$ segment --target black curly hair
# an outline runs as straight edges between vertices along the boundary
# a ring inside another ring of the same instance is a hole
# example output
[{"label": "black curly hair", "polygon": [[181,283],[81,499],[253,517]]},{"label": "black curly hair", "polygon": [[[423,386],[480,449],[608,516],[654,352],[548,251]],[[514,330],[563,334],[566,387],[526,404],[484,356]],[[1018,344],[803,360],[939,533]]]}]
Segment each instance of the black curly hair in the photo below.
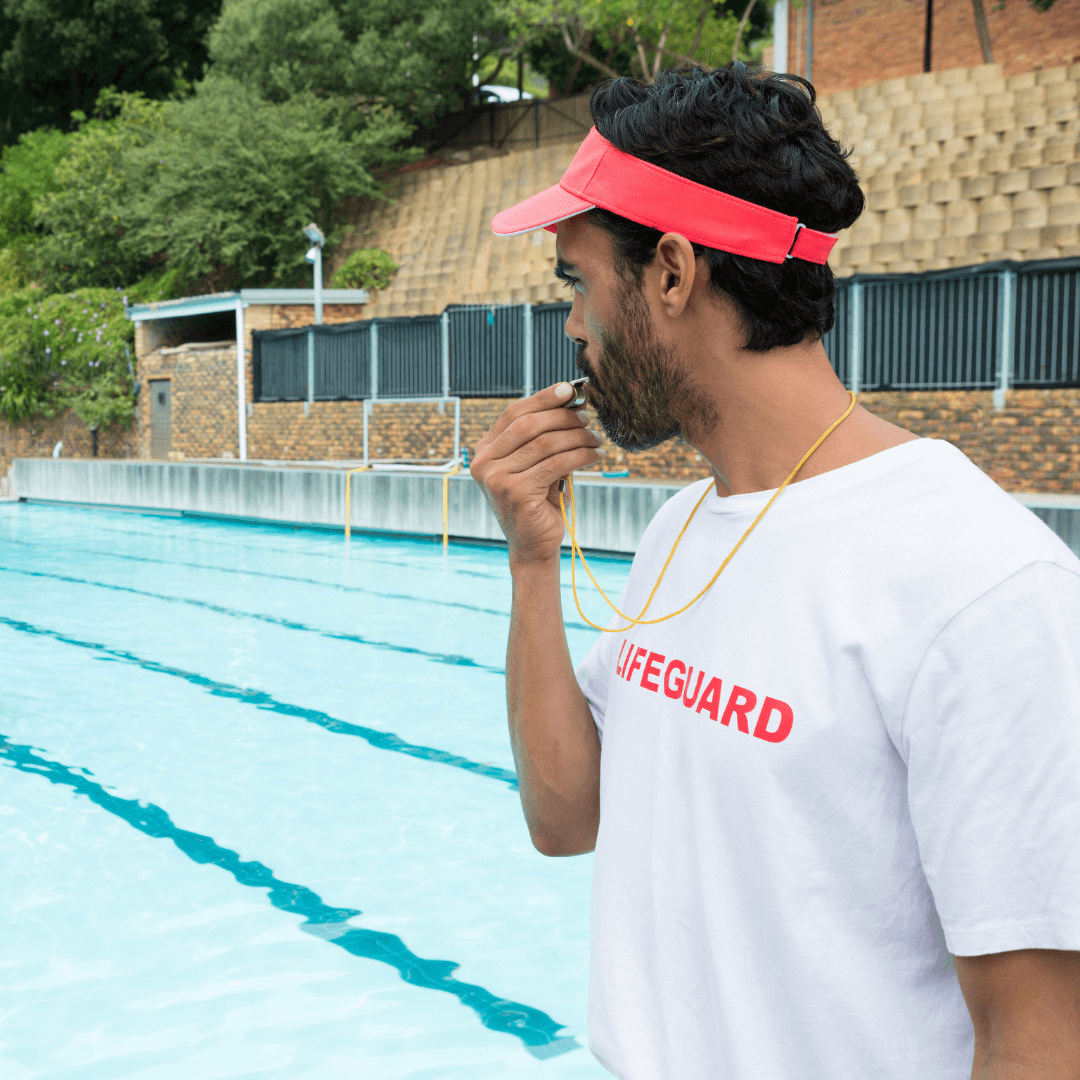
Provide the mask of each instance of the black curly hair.
[{"label": "black curly hair", "polygon": [[[809,227],[831,233],[850,226],[863,210],[864,198],[844,148],[829,135],[816,108],[814,86],[798,76],[754,71],[738,61],[717,70],[661,71],[651,86],[628,77],[600,84],[591,95],[590,110],[598,131],[618,149],[699,183],[792,216]],[[695,253],[708,262],[711,286],[732,298],[747,330],[746,349],[757,352],[819,338],[833,326],[835,283],[830,267],[796,259],[774,264],[693,244]],[[661,232],[597,207],[586,215],[613,236],[618,250],[620,270],[640,284],[644,267],[652,262]]]}]

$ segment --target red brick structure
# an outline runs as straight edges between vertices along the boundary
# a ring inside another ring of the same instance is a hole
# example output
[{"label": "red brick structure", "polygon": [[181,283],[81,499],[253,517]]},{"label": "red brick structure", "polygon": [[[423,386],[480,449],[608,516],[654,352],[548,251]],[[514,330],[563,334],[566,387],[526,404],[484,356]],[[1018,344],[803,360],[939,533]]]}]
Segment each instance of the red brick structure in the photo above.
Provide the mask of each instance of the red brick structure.
[{"label": "red brick structure", "polygon": [[[821,95],[923,72],[927,0],[809,0],[798,8],[789,3],[788,71],[806,75],[808,17],[810,22],[810,76]],[[983,0],[994,59],[1007,76],[1080,62],[1080,0],[1057,0],[1047,12],[1036,12],[1026,0],[1008,0],[1000,7],[996,0]],[[976,30],[971,0],[933,0],[932,71],[980,65],[984,62]]]}]

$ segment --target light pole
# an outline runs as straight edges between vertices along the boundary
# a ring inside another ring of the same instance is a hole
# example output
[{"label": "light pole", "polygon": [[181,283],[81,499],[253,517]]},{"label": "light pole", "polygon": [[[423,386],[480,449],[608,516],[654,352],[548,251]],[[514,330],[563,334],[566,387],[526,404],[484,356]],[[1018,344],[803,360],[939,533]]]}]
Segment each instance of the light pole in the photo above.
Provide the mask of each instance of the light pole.
[{"label": "light pole", "polygon": [[321,325],[323,320],[322,315],[322,249],[325,242],[325,236],[316,224],[312,223],[303,228],[303,233],[312,245],[306,256],[306,260],[313,265],[314,273],[314,321],[316,325]]}]

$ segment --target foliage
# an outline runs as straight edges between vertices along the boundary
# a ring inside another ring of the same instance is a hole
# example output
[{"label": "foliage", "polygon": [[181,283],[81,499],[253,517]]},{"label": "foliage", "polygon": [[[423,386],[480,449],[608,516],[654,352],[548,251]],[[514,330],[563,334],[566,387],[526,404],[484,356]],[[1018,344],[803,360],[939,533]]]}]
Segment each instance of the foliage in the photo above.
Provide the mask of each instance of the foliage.
[{"label": "foliage", "polygon": [[65,150],[64,135],[50,128],[21,135],[18,143],[4,148],[0,155],[0,249],[24,244],[36,234],[32,212],[34,201],[55,188],[55,169]]},{"label": "foliage", "polygon": [[148,270],[146,259],[129,254],[122,246],[123,223],[131,197],[128,163],[130,152],[149,143],[162,130],[165,112],[178,106],[150,101],[139,94],[118,94],[108,89],[99,98],[98,111],[110,118],[85,121],[78,131],[65,136],[65,152],[55,170],[55,190],[44,194],[35,202],[36,222],[46,232],[34,250],[39,269],[50,292],[86,286],[97,287],[115,286],[142,277]]},{"label": "foliage", "polygon": [[504,58],[515,51],[508,35],[508,22],[491,0],[288,0],[229,0],[209,40],[214,73],[241,81],[268,100],[279,102],[306,92],[343,96],[358,104],[386,103],[416,122],[426,123],[471,101],[472,77],[492,54]]},{"label": "foliage", "polygon": [[0,142],[13,142],[20,133],[43,127],[68,128],[72,112],[89,113],[101,90],[108,87],[127,92],[139,91],[154,99],[167,98],[201,77],[207,58],[206,37],[220,10],[221,0],[5,0],[0,30]]},{"label": "foliage", "polygon": [[134,324],[125,318],[123,300],[116,290],[90,289],[42,297],[39,290],[29,289],[5,296],[0,305],[0,414],[12,422],[41,415],[52,416],[69,406],[91,427],[105,427],[113,423],[129,424],[134,414],[130,361],[134,340]]},{"label": "foliage", "polygon": [[[731,61],[739,19],[746,9],[745,0],[598,0],[505,0],[515,32],[525,44],[530,62],[566,94],[578,83],[630,75],[651,83],[661,68],[690,64],[705,67],[718,66]],[[749,42],[772,18],[765,3],[753,6],[739,55],[750,60]]]},{"label": "foliage", "polygon": [[216,76],[201,84],[194,98],[168,107],[161,129],[150,143],[130,151],[126,171],[129,196],[119,219],[124,231],[117,243],[128,265],[166,261],[193,281],[215,273],[214,287],[299,282],[306,274],[301,229],[311,220],[320,224],[331,247],[341,230],[335,219],[336,206],[347,196],[377,196],[379,188],[368,169],[414,156],[396,148],[410,130],[402,120],[381,106],[367,109],[364,126],[346,137],[341,129],[341,102],[304,93],[275,105],[235,81]]},{"label": "foliage", "polygon": [[331,280],[331,286],[335,288],[381,290],[387,287],[398,270],[398,266],[387,251],[377,248],[359,249],[352,253],[334,274]]}]

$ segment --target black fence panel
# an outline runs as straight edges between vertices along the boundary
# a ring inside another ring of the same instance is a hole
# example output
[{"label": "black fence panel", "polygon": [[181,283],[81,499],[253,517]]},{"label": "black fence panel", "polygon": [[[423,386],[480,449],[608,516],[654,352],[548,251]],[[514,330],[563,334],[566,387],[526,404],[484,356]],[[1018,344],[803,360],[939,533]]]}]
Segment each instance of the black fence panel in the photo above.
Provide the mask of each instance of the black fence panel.
[{"label": "black fence panel", "polygon": [[826,353],[838,377],[846,387],[850,380],[850,288],[847,281],[838,279],[835,297],[836,313],[833,327],[823,335],[822,343]]},{"label": "black fence panel", "polygon": [[533,389],[537,390],[564,380],[571,380],[581,376],[575,365],[576,346],[565,334],[565,323],[572,306],[569,302],[534,307],[532,315],[533,354]]},{"label": "black fence panel", "polygon": [[319,400],[359,400],[370,396],[370,321],[316,327],[314,331],[314,399]]},{"label": "black fence panel", "polygon": [[1080,380],[1080,266],[1052,266],[1042,263],[1019,274],[1016,283],[1016,310],[1012,384],[1028,386],[1077,384]]},{"label": "black fence panel", "polygon": [[303,401],[307,395],[307,336],[304,331],[284,330],[255,332],[253,336],[253,361],[255,369],[256,401]]},{"label": "black fence panel", "polygon": [[863,329],[861,388],[865,390],[894,390],[993,387],[996,383],[1000,348],[999,344],[1000,274],[985,274],[929,278],[915,275],[898,276],[882,281],[867,280],[862,283]]},{"label": "black fence panel", "polygon": [[443,395],[441,320],[439,316],[422,316],[413,318],[378,320],[378,394],[379,398],[402,397],[433,397]]},{"label": "black fence panel", "polygon": [[514,397],[523,395],[525,382],[524,333],[523,305],[503,306],[454,306],[448,309],[450,350],[450,393],[463,397]]}]

